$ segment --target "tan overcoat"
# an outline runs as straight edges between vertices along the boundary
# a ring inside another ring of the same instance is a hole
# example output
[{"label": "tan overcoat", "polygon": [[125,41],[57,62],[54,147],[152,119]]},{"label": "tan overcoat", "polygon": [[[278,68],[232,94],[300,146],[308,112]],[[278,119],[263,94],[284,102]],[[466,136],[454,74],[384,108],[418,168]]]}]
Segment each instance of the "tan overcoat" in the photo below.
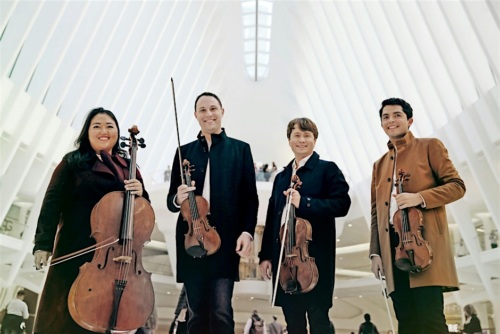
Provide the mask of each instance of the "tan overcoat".
[{"label": "tan overcoat", "polygon": [[459,286],[450,239],[446,214],[445,205],[461,198],[465,193],[465,185],[448,156],[447,150],[439,139],[433,138],[415,138],[409,130],[406,136],[396,142],[396,147],[390,142],[388,143],[389,151],[373,164],[371,191],[371,228],[370,255],[376,254],[381,256],[384,270],[386,276],[388,293],[394,292],[393,265],[391,259],[391,253],[389,233],[389,214],[394,171],[394,159],[396,159],[396,170],[403,169],[405,173],[410,174],[410,178],[404,185],[403,191],[409,193],[418,193],[424,198],[426,208],[419,207],[423,214],[424,226],[424,239],[428,241],[433,251],[433,261],[427,270],[417,274],[410,273],[410,287],[441,286],[447,291],[458,290]]}]

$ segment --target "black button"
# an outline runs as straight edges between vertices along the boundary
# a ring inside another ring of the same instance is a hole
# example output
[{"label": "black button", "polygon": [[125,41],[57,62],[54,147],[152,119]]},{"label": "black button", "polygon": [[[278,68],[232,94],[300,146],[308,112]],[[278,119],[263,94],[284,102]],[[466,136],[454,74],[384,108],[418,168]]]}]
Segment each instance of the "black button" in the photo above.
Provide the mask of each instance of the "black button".
[{"label": "black button", "polygon": [[394,157],[392,156],[389,158],[392,160],[394,160]]},{"label": "black button", "polygon": [[388,206],[390,204],[387,202],[385,202],[385,205]]},{"label": "black button", "polygon": [[385,229],[388,233],[389,229],[388,228]]},{"label": "black button", "polygon": [[387,181],[390,182],[391,182],[391,178],[388,178]]}]

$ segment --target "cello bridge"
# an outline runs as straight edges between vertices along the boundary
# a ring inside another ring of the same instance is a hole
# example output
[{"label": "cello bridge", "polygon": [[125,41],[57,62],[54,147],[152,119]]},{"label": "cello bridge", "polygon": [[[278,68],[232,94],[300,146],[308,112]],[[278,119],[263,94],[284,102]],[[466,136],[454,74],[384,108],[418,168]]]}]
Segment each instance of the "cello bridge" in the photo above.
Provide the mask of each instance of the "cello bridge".
[{"label": "cello bridge", "polygon": [[132,262],[132,257],[128,256],[127,256],[121,255],[123,256],[120,256],[113,258],[113,261],[117,262],[121,262],[126,263],[128,264]]}]

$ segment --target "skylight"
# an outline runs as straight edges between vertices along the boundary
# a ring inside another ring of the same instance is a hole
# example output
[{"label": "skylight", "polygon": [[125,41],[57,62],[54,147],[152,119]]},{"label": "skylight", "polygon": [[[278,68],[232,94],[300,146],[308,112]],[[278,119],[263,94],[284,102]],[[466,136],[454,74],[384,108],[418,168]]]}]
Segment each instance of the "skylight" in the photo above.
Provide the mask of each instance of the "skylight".
[{"label": "skylight", "polygon": [[242,0],[242,17],[244,45],[244,55],[246,70],[247,74],[256,81],[264,79],[267,77],[269,70],[269,59],[271,34],[272,14],[273,5],[272,1],[260,0]]}]

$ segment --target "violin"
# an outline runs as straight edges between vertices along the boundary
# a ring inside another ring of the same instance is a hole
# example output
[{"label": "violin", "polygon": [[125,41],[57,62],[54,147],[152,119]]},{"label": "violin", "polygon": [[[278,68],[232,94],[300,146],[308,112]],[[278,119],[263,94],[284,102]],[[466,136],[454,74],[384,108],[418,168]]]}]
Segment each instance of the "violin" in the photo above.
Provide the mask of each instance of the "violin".
[{"label": "violin", "polygon": [[[394,227],[399,238],[399,243],[395,250],[395,266],[399,269],[406,272],[418,273],[427,269],[431,263],[433,258],[433,254],[432,249],[428,241],[423,238],[424,227],[423,222],[423,216],[422,211],[414,207],[402,209],[396,211],[393,217],[393,221]],[[398,172],[399,177],[396,183],[398,195],[403,192],[403,184],[410,179],[410,174],[406,174],[401,168]]]},{"label": "violin", "polygon": [[[291,205],[291,201],[292,191],[287,198],[286,219],[285,224],[282,225],[280,231],[280,238],[282,241],[282,248],[280,256],[279,281],[283,291],[287,294],[300,294],[310,292],[316,285],[319,278],[318,270],[315,262],[315,258],[309,256],[308,247],[309,242],[312,241],[312,228],[310,222],[304,219],[295,216],[295,206]],[[302,184],[297,174],[292,177],[292,187],[295,191]]]},{"label": "violin", "polygon": [[[191,257],[199,258],[213,254],[220,248],[221,242],[220,236],[215,229],[208,222],[207,216],[209,211],[209,205],[207,200],[201,196],[195,196],[193,191],[188,193],[188,199],[183,201],[181,204],[181,214],[188,224],[188,231],[185,235],[185,241],[184,243],[186,251]],[[183,166],[184,170],[185,184],[191,185],[191,173],[192,167],[188,160],[183,160]]]},{"label": "violin", "polygon": [[[109,239],[118,240],[101,248],[96,249],[92,261],[86,263],[80,267],[80,271],[69,292],[68,305],[71,316],[78,325],[92,332],[105,333],[127,332],[143,326],[153,311],[154,303],[154,293],[151,278],[151,273],[145,271],[141,263],[143,246],[150,238],[155,222],[154,212],[148,201],[142,197],[136,197],[129,191],[116,191],[106,194],[94,207],[91,214],[92,236],[99,245]],[[138,146],[145,147],[143,139],[137,140],[135,136],[140,132],[135,125],[130,130],[130,147],[131,159],[129,171],[129,179],[136,179],[136,152]]]}]

